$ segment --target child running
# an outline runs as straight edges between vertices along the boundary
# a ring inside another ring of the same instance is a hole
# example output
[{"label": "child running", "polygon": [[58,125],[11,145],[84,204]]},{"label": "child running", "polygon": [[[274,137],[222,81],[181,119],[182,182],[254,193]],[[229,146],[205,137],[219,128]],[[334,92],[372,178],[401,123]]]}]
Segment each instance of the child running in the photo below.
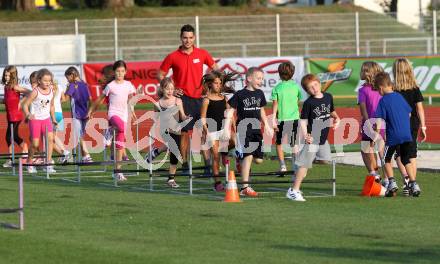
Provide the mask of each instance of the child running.
[{"label": "child running", "polygon": [[[115,145],[116,143],[116,161],[118,161],[116,168],[120,170],[122,166],[120,162],[123,157],[125,146],[125,134],[128,118],[129,106],[128,101],[131,99],[132,95],[136,93],[136,89],[131,82],[124,79],[127,72],[127,67],[125,61],[120,60],[113,63],[113,69],[115,73],[115,79],[107,85],[102,94],[90,107],[87,116],[90,118],[98,106],[102,104],[107,96],[109,101],[108,112],[108,118],[111,125],[116,132]],[[119,181],[123,181],[127,180],[123,173],[116,173],[115,177]],[[133,109],[130,109],[132,121],[136,121],[136,116]]]},{"label": "child running", "polygon": [[[374,117],[381,96],[378,90],[373,86],[374,80],[374,76],[378,73],[383,71],[382,67],[374,61],[366,61],[361,65],[360,79],[365,81],[362,85],[358,92],[358,103],[361,115],[362,116],[361,131],[362,146],[361,151],[362,158],[369,174],[375,176],[377,181],[381,181],[377,171],[378,166],[374,148],[374,144],[373,140],[370,136],[374,134],[369,119]],[[379,155],[383,158],[383,149],[379,149]],[[364,131],[370,127],[371,131]]]},{"label": "child running", "polygon": [[[3,72],[2,79],[1,81],[4,86],[4,99],[7,121],[7,127],[5,139],[8,146],[9,153],[13,152],[12,151],[11,144],[14,144],[14,142],[21,148],[23,153],[28,153],[28,146],[26,142],[20,137],[19,132],[19,125],[23,119],[23,115],[21,110],[19,106],[20,104],[20,95],[30,93],[27,89],[23,88],[18,85],[18,75],[17,70],[15,66],[6,66]],[[8,159],[3,165],[3,167],[12,167],[12,159]],[[11,133],[13,133],[13,143],[11,140]]]},{"label": "child running", "polygon": [[[301,114],[301,118],[299,127],[301,136],[303,136],[305,142],[296,159],[295,164],[298,168],[291,187],[287,191],[286,197],[294,201],[304,202],[305,200],[300,189],[302,181],[306,177],[308,169],[312,168],[312,164],[318,152],[321,158],[327,161],[331,159],[331,153],[329,144],[327,140],[330,126],[337,127],[340,121],[339,117],[334,108],[333,99],[332,95],[321,91],[321,84],[319,79],[316,75],[308,74],[301,79],[301,87],[311,96],[304,102]],[[330,118],[333,118],[333,124],[331,124]]]},{"label": "child running", "polygon": [[[412,109],[408,104],[401,94],[393,91],[393,85],[388,73],[381,72],[375,76],[374,85],[378,89],[382,96],[382,98],[379,102],[375,115],[376,118],[380,118],[385,122],[386,140],[385,153],[384,151],[385,161],[385,172],[388,178],[389,182],[386,193],[386,196],[394,196],[398,189],[396,182],[393,176],[393,170],[391,162],[394,152],[399,148],[402,164],[404,165],[409,177],[409,181],[408,185],[410,194],[416,197],[420,195],[421,191],[416,181],[415,171],[411,162],[410,161],[412,140],[410,122],[410,116]],[[381,127],[381,121],[378,121],[376,131],[378,131]],[[376,135],[375,142],[380,136]]]},{"label": "child running", "polygon": [[273,131],[268,123],[264,108],[266,101],[263,91],[260,89],[263,83],[264,73],[260,68],[254,67],[250,67],[246,73],[246,78],[247,86],[241,90],[237,91],[230,99],[228,103],[231,108],[227,113],[227,121],[225,127],[228,127],[231,122],[234,108],[237,112],[237,146],[241,151],[243,157],[241,160],[241,176],[243,184],[239,195],[253,197],[259,196],[257,192],[253,190],[249,183],[249,177],[252,161],[258,164],[263,163],[263,154],[262,150],[263,144],[263,137],[261,131],[261,122],[263,123],[266,133],[272,137]]},{"label": "child running", "polygon": [[[393,65],[394,89],[404,97],[406,101],[412,109],[410,120],[410,124],[412,139],[410,146],[410,161],[412,165],[414,177],[416,178],[417,172],[417,165],[416,161],[417,155],[417,144],[419,129],[421,134],[421,142],[425,141],[427,136],[426,131],[427,130],[423,105],[424,98],[417,84],[411,64],[406,58],[397,58]],[[403,178],[404,184],[403,189],[403,193],[406,197],[410,195],[409,180],[408,174],[401,161],[399,149],[397,152],[397,160],[398,166]]]},{"label": "child running", "polygon": [[[229,130],[229,128],[223,128],[223,120],[225,116],[225,112],[229,107],[226,102],[226,98],[222,93],[225,83],[229,82],[232,75],[223,73],[218,71],[213,71],[205,75],[204,74],[202,81],[204,88],[207,92],[207,96],[203,100],[201,110],[201,119],[203,127],[203,134],[210,147],[212,163],[212,168],[213,176],[215,181],[214,186],[214,190],[218,192],[224,191],[225,189],[219,176],[220,164],[220,158],[226,163],[229,144],[229,140],[224,141],[223,138],[225,129]],[[225,148],[225,150],[221,152],[221,148]],[[225,144],[220,145],[220,141]]]},{"label": "child running", "polygon": [[72,118],[73,118],[72,123],[74,134],[75,139],[74,146],[76,147],[79,139],[82,153],[82,162],[91,162],[93,161],[88,151],[86,144],[84,140],[85,133],[85,129],[88,121],[88,109],[91,102],[91,98],[88,86],[84,81],[80,79],[80,75],[78,70],[72,66],[65,71],[65,76],[68,82],[68,87],[65,93],[66,100],[70,100],[71,104]]},{"label": "child running", "polygon": [[[29,155],[28,163],[32,165],[34,153],[38,151],[40,143],[40,137],[45,136],[47,130],[47,141],[48,149],[46,149],[47,164],[54,163],[52,159],[53,143],[53,124],[57,124],[54,112],[54,104],[53,99],[54,95],[52,90],[53,76],[51,72],[47,69],[40,69],[38,72],[36,77],[39,85],[35,87],[31,93],[29,93],[26,99],[23,103],[23,111],[29,123],[29,127],[31,136],[31,145]],[[37,173],[35,166],[28,166],[28,173]],[[55,173],[53,166],[47,166],[46,168],[49,173]]]},{"label": "child running", "polygon": [[158,148],[153,147],[153,148],[146,158],[147,163],[149,163],[162,152],[169,150],[170,152],[170,159],[169,176],[167,181],[167,185],[172,188],[177,188],[181,187],[176,183],[175,176],[179,159],[182,163],[182,158],[179,150],[181,129],[184,125],[178,121],[182,120],[186,120],[191,117],[185,115],[181,99],[174,96],[175,88],[173,80],[168,77],[166,77],[161,80],[158,95],[159,99],[155,105],[155,110],[158,114],[158,120],[160,127],[160,135],[166,144]]},{"label": "child running", "polygon": [[297,133],[299,114],[298,104],[302,97],[299,86],[296,82],[292,80],[295,70],[295,66],[290,62],[283,62],[278,66],[278,71],[281,81],[278,85],[273,88],[271,98],[273,102],[272,108],[273,112],[272,120],[274,129],[276,132],[276,149],[280,165],[280,171],[283,172],[287,171],[287,167],[285,163],[282,142],[283,137],[287,137],[292,148],[294,147]]}]

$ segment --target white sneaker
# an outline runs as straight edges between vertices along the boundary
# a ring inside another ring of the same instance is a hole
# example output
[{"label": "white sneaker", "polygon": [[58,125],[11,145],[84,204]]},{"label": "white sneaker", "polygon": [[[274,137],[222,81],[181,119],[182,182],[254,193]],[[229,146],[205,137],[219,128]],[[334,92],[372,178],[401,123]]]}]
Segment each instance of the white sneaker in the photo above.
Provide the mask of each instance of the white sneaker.
[{"label": "white sneaker", "polygon": [[46,169],[47,172],[50,173],[56,173],[56,171],[53,166],[47,166]]},{"label": "white sneaker", "polygon": [[128,179],[122,174],[124,173],[117,173],[115,176],[117,181],[121,181],[119,182],[123,181],[125,181]]},{"label": "white sneaker", "polygon": [[12,166],[12,160],[7,160],[3,165],[4,168],[11,168]]},{"label": "white sneaker", "polygon": [[287,166],[285,164],[281,164],[283,165],[280,165],[280,172],[286,172],[287,170]]},{"label": "white sneaker", "polygon": [[174,179],[171,179],[167,180],[167,185],[172,188],[178,188],[180,187],[176,182]]},{"label": "white sneaker", "polygon": [[35,167],[33,166],[29,166],[27,167],[28,173],[33,174],[37,173],[37,171]]},{"label": "white sneaker", "polygon": [[90,155],[87,155],[83,157],[82,160],[83,163],[89,163],[93,162],[93,160]]},{"label": "white sneaker", "polygon": [[299,191],[297,191],[291,188],[289,188],[286,194],[286,197],[291,200],[296,201],[302,202],[306,201],[303,196],[301,192]]},{"label": "white sneaker", "polygon": [[65,151],[63,155],[65,156],[59,158],[58,161],[58,162],[63,164],[68,162],[70,159],[70,153],[69,151]]}]

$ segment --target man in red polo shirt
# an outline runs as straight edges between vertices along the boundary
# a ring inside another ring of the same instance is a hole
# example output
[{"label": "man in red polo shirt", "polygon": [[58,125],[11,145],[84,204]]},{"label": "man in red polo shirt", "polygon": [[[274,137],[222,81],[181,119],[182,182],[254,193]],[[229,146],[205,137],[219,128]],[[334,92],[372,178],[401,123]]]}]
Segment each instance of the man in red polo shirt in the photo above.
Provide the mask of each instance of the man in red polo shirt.
[{"label": "man in red polo shirt", "polygon": [[[173,72],[172,77],[174,81],[176,89],[176,96],[182,98],[183,107],[186,115],[193,117],[190,123],[182,129],[180,148],[183,162],[182,167],[188,169],[187,157],[189,142],[189,138],[188,131],[193,129],[194,123],[200,119],[200,113],[202,102],[202,87],[201,82],[203,74],[203,66],[206,65],[211,69],[217,69],[218,67],[210,54],[206,50],[200,49],[194,46],[195,36],[195,29],[190,25],[184,25],[181,29],[180,37],[181,45],[178,49],[171,53],[165,58],[160,67],[159,77],[159,81],[165,77],[171,68]],[[207,152],[203,151],[203,155],[205,159],[205,165],[209,167],[209,161],[207,164]]]}]

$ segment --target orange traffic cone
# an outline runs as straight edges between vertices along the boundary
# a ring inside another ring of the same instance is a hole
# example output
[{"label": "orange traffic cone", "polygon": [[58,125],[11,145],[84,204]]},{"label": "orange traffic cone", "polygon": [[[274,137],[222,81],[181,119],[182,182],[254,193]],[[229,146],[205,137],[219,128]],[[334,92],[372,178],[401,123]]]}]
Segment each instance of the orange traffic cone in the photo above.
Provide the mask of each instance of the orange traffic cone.
[{"label": "orange traffic cone", "polygon": [[240,199],[239,195],[236,181],[235,174],[233,170],[230,170],[228,176],[228,180],[224,202],[241,202]]},{"label": "orange traffic cone", "polygon": [[370,192],[372,185],[375,180],[375,176],[369,175],[367,175],[365,179],[364,185],[363,188],[361,195],[364,196],[370,196]]},{"label": "orange traffic cone", "polygon": [[386,188],[379,183],[378,184],[375,180],[370,191],[370,196],[377,196],[384,197],[386,192]]},{"label": "orange traffic cone", "polygon": [[384,187],[379,183],[375,181],[375,176],[369,175],[367,175],[363,188],[361,195],[366,196],[377,196],[381,197],[385,196],[386,190],[386,188]]}]

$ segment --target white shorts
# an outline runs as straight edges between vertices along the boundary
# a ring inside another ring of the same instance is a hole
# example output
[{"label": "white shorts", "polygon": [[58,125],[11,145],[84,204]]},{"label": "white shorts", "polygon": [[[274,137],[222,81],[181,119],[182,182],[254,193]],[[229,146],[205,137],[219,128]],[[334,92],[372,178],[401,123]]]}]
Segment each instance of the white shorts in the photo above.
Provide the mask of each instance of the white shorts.
[{"label": "white shorts", "polygon": [[210,142],[218,140],[220,140],[222,135],[223,135],[224,131],[225,130],[219,130],[221,131],[209,132],[207,136],[207,140],[211,141]]}]

